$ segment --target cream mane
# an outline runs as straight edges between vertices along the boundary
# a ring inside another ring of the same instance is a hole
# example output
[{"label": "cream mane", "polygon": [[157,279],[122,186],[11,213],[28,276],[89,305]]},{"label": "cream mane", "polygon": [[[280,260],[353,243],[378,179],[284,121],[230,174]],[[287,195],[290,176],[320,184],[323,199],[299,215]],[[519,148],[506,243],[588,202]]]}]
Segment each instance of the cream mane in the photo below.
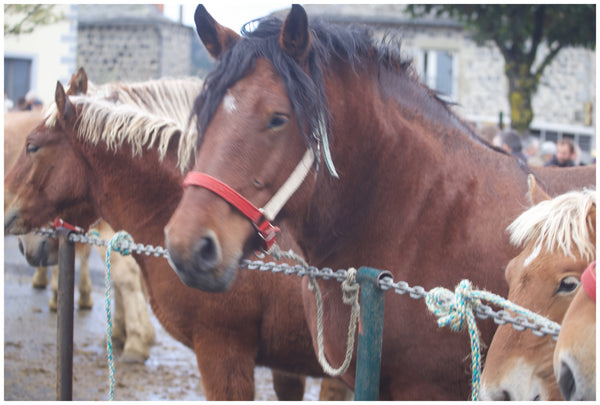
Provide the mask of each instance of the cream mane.
[{"label": "cream mane", "polygon": [[590,209],[596,205],[596,190],[586,190],[569,192],[549,200],[543,201],[524,212],[506,229],[510,234],[510,242],[516,246],[524,246],[533,242],[538,253],[543,248],[552,253],[557,249],[566,256],[576,258],[576,253],[585,260],[591,261],[595,259],[595,240],[591,240],[590,230],[595,230],[595,225],[588,216]]},{"label": "cream mane", "polygon": [[[77,137],[93,144],[104,142],[110,150],[117,150],[125,141],[130,145],[134,156],[142,153],[144,147],[151,148],[156,144],[161,160],[164,156],[173,135],[181,134],[178,147],[178,165],[183,171],[191,167],[196,154],[195,150],[197,133],[194,117],[190,118],[195,100],[201,90],[203,82],[195,77],[186,79],[162,79],[130,84],[112,83],[100,86],[91,86],[87,95],[70,95],[69,100],[80,111],[77,123]],[[52,103],[47,110],[45,121],[47,127],[55,127],[58,121],[58,113],[56,104]]]}]

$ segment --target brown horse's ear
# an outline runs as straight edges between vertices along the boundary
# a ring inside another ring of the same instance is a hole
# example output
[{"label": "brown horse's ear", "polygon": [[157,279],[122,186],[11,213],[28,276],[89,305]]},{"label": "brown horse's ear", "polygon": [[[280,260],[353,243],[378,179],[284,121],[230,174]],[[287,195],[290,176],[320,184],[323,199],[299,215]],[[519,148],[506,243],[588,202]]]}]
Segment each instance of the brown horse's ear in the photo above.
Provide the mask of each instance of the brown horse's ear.
[{"label": "brown horse's ear", "polygon": [[590,206],[590,207],[587,214],[587,219],[589,227],[590,236],[590,240],[594,241],[595,243],[596,239],[596,205],[595,203]]},{"label": "brown horse's ear", "polygon": [[537,185],[536,179],[533,174],[528,174],[528,183],[529,189],[527,195],[532,205],[535,205],[545,200],[549,200],[552,198],[548,194]]},{"label": "brown horse's ear", "polygon": [[282,50],[301,64],[303,64],[305,58],[310,48],[310,33],[308,27],[308,18],[306,12],[302,6],[294,4],[284,23],[280,34],[279,43]]},{"label": "brown horse's ear", "polygon": [[55,92],[55,100],[58,111],[59,120],[67,121],[74,116],[75,109],[71,102],[70,102],[60,81],[57,81],[57,86]]},{"label": "brown horse's ear", "polygon": [[73,74],[69,83],[69,88],[66,94],[69,95],[87,94],[88,86],[88,78],[86,73],[82,66],[80,67],[75,75]]},{"label": "brown horse's ear", "polygon": [[217,23],[207,11],[203,5],[198,5],[194,17],[197,32],[204,45],[212,57],[216,59],[226,50],[234,45],[241,37],[231,30]]}]

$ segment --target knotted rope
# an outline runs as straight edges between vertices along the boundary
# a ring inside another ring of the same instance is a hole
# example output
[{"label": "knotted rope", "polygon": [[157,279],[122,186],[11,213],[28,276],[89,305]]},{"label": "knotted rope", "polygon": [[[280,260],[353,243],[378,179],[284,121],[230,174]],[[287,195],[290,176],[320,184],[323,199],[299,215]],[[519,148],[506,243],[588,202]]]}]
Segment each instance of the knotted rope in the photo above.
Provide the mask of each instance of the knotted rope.
[{"label": "knotted rope", "polygon": [[455,332],[461,331],[466,323],[468,327],[471,346],[472,372],[472,390],[471,399],[475,401],[479,400],[481,365],[479,334],[475,319],[474,310],[484,300],[522,316],[538,324],[553,328],[561,328],[558,324],[547,319],[533,312],[515,304],[497,295],[484,290],[473,290],[470,280],[462,280],[453,292],[441,287],[437,287],[429,291],[425,298],[428,309],[438,318],[438,327],[449,326]]},{"label": "knotted rope", "polygon": [[132,238],[126,231],[119,231],[111,238],[107,246],[106,250],[105,295],[105,307],[107,323],[107,344],[108,360],[110,385],[109,400],[114,400],[115,371],[113,361],[112,334],[112,324],[111,307],[110,303],[111,299],[111,262],[110,255],[113,250],[122,254],[123,255],[128,255],[131,253],[129,249],[122,249],[122,242],[129,242],[132,246],[133,242]]},{"label": "knotted rope", "polygon": [[[314,277],[309,277],[309,288],[315,295],[317,310],[317,333],[318,359],[323,369],[328,375],[335,376],[339,376],[345,373],[349,366],[352,356],[355,339],[356,324],[360,313],[359,296],[359,285],[356,281],[356,268],[349,268],[347,271],[347,277],[342,283],[342,297],[344,304],[352,306],[347,336],[347,341],[345,357],[343,362],[339,368],[334,368],[327,359],[324,352],[323,323],[323,305],[321,292],[319,286]],[[296,261],[306,268],[309,266],[302,257],[290,250],[286,252],[282,251],[275,243],[267,253],[277,260],[283,258],[287,258]]]}]

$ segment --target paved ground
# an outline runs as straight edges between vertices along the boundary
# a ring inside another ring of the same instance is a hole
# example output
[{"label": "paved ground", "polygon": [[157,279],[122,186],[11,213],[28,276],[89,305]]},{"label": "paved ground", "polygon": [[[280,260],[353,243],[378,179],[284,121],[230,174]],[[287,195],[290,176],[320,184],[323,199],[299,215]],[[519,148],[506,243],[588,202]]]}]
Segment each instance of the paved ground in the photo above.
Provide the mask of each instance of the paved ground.
[{"label": "paved ground", "polygon": [[[48,310],[50,290],[37,290],[31,287],[33,270],[19,254],[14,237],[5,237],[4,244],[4,400],[55,400],[56,396],[57,319],[56,314]],[[170,337],[153,317],[153,322],[157,332],[157,344],[152,347],[150,357],[144,365],[121,363],[115,360],[116,375],[115,400],[205,400],[194,355],[192,351]],[[92,278],[94,307],[91,311],[75,311],[73,399],[78,400],[108,400],[109,382],[106,354],[104,300],[103,262],[94,251],[89,265]],[[277,400],[273,391],[270,370],[260,367],[255,370],[256,400]],[[304,400],[318,400],[320,380],[308,378]],[[76,291],[75,303],[79,296]]]}]

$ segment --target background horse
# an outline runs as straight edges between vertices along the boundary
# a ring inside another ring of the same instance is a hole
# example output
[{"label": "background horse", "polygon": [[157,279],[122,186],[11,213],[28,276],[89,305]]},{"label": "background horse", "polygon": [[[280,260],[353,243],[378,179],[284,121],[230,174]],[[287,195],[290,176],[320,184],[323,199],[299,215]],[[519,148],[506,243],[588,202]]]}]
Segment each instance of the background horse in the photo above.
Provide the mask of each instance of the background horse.
[{"label": "background horse", "polygon": [[[143,287],[139,267],[131,257],[119,257],[113,260],[114,311],[113,336],[116,346],[121,345],[123,350],[120,357],[120,361],[142,363],[149,357],[150,349],[155,339],[155,331],[150,319],[146,294]],[[19,249],[30,265],[37,266],[33,278],[33,287],[38,288],[45,288],[48,283],[46,266],[52,266],[50,286],[52,290],[49,306],[52,311],[57,311],[58,277],[58,239],[32,234],[18,236]],[[25,144],[26,136],[44,120],[42,112],[18,112],[5,114],[5,174],[12,167]],[[76,244],[76,255],[79,261],[79,294],[78,305],[79,309],[91,308],[92,304],[91,291],[92,287],[88,262],[91,251],[91,244]],[[108,84],[99,89],[94,86],[88,86],[87,75],[81,68],[70,80],[68,94],[72,95],[86,93],[89,87],[95,91],[108,92],[113,84]],[[112,230],[104,221],[100,221],[94,226],[102,235],[113,234]],[[5,210],[10,204],[13,197],[5,188]],[[104,249],[96,247],[100,255],[104,258]]]},{"label": "background horse", "polygon": [[[174,82],[152,81],[147,83],[148,93],[142,84],[135,85],[131,95],[128,85],[121,85],[116,94],[108,93],[110,100],[81,96],[66,97],[61,84],[57,83],[56,100],[47,119],[28,136],[28,143],[15,166],[5,179],[5,186],[17,196],[6,216],[5,228],[13,233],[27,232],[55,216],[64,206],[79,212],[64,212],[64,220],[86,227],[101,216],[115,229],[126,229],[138,243],[163,245],[163,230],[182,193],[182,168],[194,157],[194,153],[184,153],[180,137],[186,126],[195,96],[200,90],[201,80],[189,79]],[[152,310],[167,332],[195,351],[207,400],[251,400],[254,396],[254,368],[256,364],[273,368],[275,391],[280,399],[303,399],[303,380],[288,373],[323,375],[312,349],[311,340],[302,309],[300,280],[281,276],[277,278],[258,273],[248,273],[229,294],[217,296],[200,292],[183,285],[163,258],[134,255],[142,270],[150,298]],[[125,100],[135,96],[144,101],[144,108],[136,108],[131,104],[115,104],[115,100]]]},{"label": "background horse", "polygon": [[[197,31],[207,50],[218,60],[199,97],[196,109],[199,129],[197,161],[181,201],[165,230],[168,249],[176,272],[187,285],[210,291],[223,291],[239,282],[238,261],[261,246],[256,227],[268,226],[262,217],[254,224],[215,192],[193,185],[210,175],[212,184],[226,185],[255,207],[263,207],[274,199],[282,209],[268,218],[297,241],[308,264],[336,269],[366,265],[392,271],[395,280],[403,280],[429,288],[437,286],[452,287],[465,277],[475,285],[501,294],[507,292],[502,269],[516,253],[502,231],[529,204],[526,199],[528,170],[510,156],[486,144],[431,91],[421,84],[409,62],[399,57],[395,43],[375,44],[367,28],[329,25],[315,19],[309,22],[303,7],[294,5],[284,22],[276,18],[262,19],[255,30],[241,37],[216,22],[201,5],[195,15]],[[385,302],[380,399],[466,399],[469,392],[468,338],[438,328],[422,303],[389,293]],[[339,282],[318,280],[323,295],[325,356],[335,366],[343,363],[350,308],[342,302]],[[538,173],[554,192],[595,182],[594,168],[577,168],[561,174],[560,180],[547,170]],[[303,288],[305,309],[315,348],[317,339],[315,300],[304,279]],[[481,323],[482,338],[489,343],[495,328],[493,322]],[[355,361],[342,377],[349,386],[354,387]],[[287,186],[290,176],[298,186],[291,195]]]},{"label": "background horse", "polygon": [[595,300],[596,278],[595,261],[585,271],[582,277],[582,286],[576,294],[564,317],[554,353],[554,373],[558,382],[563,397],[568,400],[583,400],[596,401],[596,304]]},{"label": "background horse", "polygon": [[[508,300],[531,310],[557,323],[561,323],[564,315],[577,292],[581,275],[588,264],[595,259],[596,245],[596,190],[571,191],[549,200],[549,196],[520,215],[508,228],[513,245],[522,248],[522,252],[510,261],[506,269],[506,276],[509,286]],[[518,331],[508,324],[499,327],[489,348],[482,378],[483,386],[482,399],[528,400],[533,398],[543,400],[562,400],[554,375],[553,357],[556,341],[550,336],[538,337],[527,331]],[[532,187],[533,202],[539,201],[535,195],[544,196],[533,182]]]},{"label": "background horse", "polygon": [[[29,111],[8,112],[4,114],[4,170],[5,174],[14,164],[20,151],[25,143],[25,136],[42,121],[43,117],[42,111]],[[57,241],[32,234],[19,236],[18,245],[21,252],[35,269],[32,282],[34,288],[44,289],[48,285],[47,266],[57,263],[58,258],[54,257],[48,262],[39,262],[42,255],[47,257],[49,252],[57,251]],[[80,265],[78,308],[83,309],[90,309],[93,303],[91,296],[91,282],[88,265],[90,246],[77,246],[77,255]],[[50,309],[55,311],[57,307],[57,294],[58,282],[57,277],[58,267],[52,267],[52,294],[49,304]],[[14,196],[5,189],[4,198],[5,210],[10,204]]]}]

